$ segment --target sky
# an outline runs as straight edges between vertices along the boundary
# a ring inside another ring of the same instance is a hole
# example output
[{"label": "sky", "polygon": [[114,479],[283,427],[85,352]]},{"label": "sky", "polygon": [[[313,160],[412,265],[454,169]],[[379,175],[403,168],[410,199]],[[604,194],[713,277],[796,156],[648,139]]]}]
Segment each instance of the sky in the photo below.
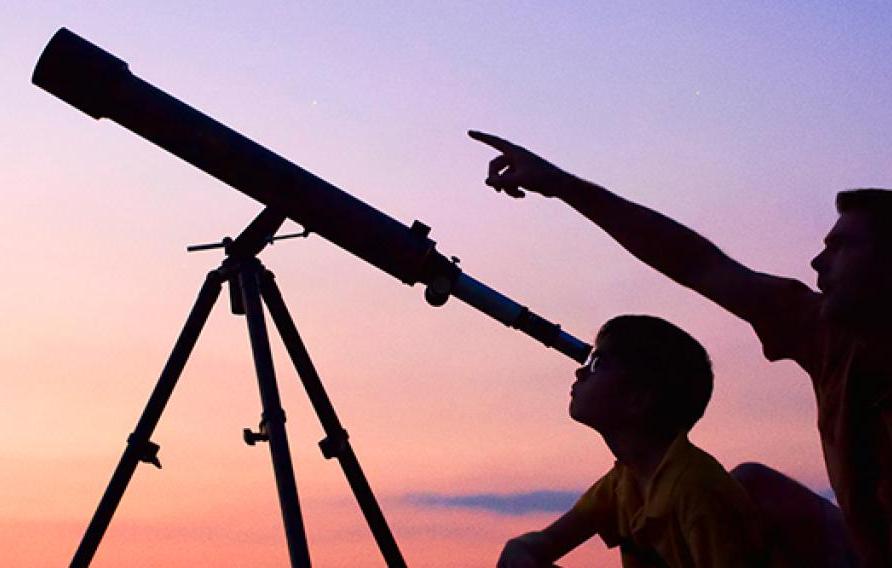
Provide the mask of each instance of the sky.
[{"label": "sky", "polygon": [[[564,168],[686,223],[749,267],[815,284],[809,264],[834,220],[833,197],[842,188],[892,186],[889,135],[892,130],[892,4],[885,2],[472,2],[428,3],[378,2],[160,2],[148,3],[12,1],[0,6],[0,93],[1,250],[8,266],[0,300],[0,360],[5,411],[0,414],[0,548],[4,566],[50,567],[69,562],[207,272],[220,264],[221,252],[186,253],[185,246],[236,235],[261,209],[259,204],[108,120],[96,121],[29,83],[33,67],[50,36],[62,25],[127,61],[133,73],[400,221],[427,223],[441,253],[458,256],[464,271],[589,342],[602,322],[621,313],[648,313],[668,319],[696,336],[711,353],[717,377],[713,400],[690,437],[729,469],[742,461],[761,461],[826,494],[811,388],[804,372],[790,362],[767,363],[751,327],[636,261],[594,226],[559,202],[534,196],[516,202],[485,187],[486,165],[495,153],[464,135],[469,128],[494,132],[535,150]],[[600,436],[566,415],[574,362],[453,299],[439,309],[426,305],[421,286],[409,287],[318,237],[278,242],[261,254],[282,292],[409,566],[493,566],[506,539],[549,524],[614,463]],[[96,556],[93,566],[283,566],[288,560],[267,448],[245,446],[240,433],[261,418],[245,324],[222,300],[216,307],[152,439],[161,446],[162,470],[139,466]],[[311,556],[316,566],[384,566],[339,467],[323,458],[316,445],[324,434],[276,337],[273,348]],[[619,566],[618,555],[594,539],[561,561],[566,566]]]}]

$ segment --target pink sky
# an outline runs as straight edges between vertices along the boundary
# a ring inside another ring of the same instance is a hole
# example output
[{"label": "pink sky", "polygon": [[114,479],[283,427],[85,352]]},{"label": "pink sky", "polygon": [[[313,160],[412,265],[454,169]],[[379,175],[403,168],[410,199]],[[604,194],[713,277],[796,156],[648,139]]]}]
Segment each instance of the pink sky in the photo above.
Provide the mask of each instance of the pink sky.
[{"label": "pink sky", "polygon": [[[850,8],[794,3],[703,7],[685,2],[580,8],[573,3],[469,3],[442,8],[272,3],[255,12],[245,5],[190,2],[148,7],[84,7],[79,3],[13,2],[0,9],[9,28],[0,37],[4,105],[0,105],[5,277],[0,343],[5,409],[0,418],[0,561],[9,566],[46,567],[68,563],[207,271],[220,261],[219,253],[185,254],[185,246],[236,234],[259,210],[258,204],[109,121],[96,122],[29,83],[33,65],[51,35],[63,25],[128,61],[136,74],[405,223],[422,220],[444,254],[460,256],[465,271],[587,340],[604,320],[621,313],[652,313],[676,322],[701,340],[714,357],[717,379],[713,402],[691,437],[729,468],[743,460],[761,460],[822,491],[826,486],[808,377],[790,362],[768,364],[748,326],[641,265],[564,205],[534,197],[515,203],[484,188],[485,166],[494,153],[465,137],[468,127],[494,131],[539,151],[564,167],[689,224],[750,267],[814,282],[808,263],[834,219],[833,195],[843,187],[892,186],[889,154],[892,8],[878,2]],[[411,566],[493,566],[505,539],[548,524],[557,511],[509,515],[497,508],[470,508],[448,500],[482,494],[509,496],[547,490],[578,494],[610,468],[613,458],[595,433],[571,421],[566,414],[573,362],[454,300],[437,310],[396,280],[317,237],[281,243],[264,252],[406,558]],[[162,471],[140,466],[96,558],[95,566],[281,566],[288,562],[267,449],[244,446],[240,429],[257,426],[260,408],[244,323],[219,303],[153,439],[161,445]],[[277,367],[312,557],[318,567],[383,565],[337,465],[320,456],[321,429],[277,343]],[[618,566],[617,554],[594,542],[573,553],[564,566]],[[453,506],[434,506],[416,496],[437,495]]]}]

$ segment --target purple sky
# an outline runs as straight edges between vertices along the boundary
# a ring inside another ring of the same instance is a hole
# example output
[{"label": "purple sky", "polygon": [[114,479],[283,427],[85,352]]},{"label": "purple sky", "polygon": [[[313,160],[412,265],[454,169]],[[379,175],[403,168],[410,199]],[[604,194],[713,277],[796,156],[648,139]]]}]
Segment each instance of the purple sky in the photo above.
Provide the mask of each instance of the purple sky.
[{"label": "purple sky", "polygon": [[[749,327],[636,262],[599,231],[558,203],[534,197],[514,203],[481,184],[492,152],[464,136],[468,128],[492,131],[531,147],[566,168],[687,223],[752,268],[814,281],[808,263],[834,219],[833,195],[842,188],[892,185],[889,134],[892,130],[892,7],[887,3],[619,3],[592,7],[570,2],[451,3],[439,8],[410,3],[178,3],[131,5],[14,1],[0,6],[3,103],[0,107],[5,277],[0,348],[6,409],[0,418],[0,542],[19,566],[59,566],[75,548],[206,272],[220,260],[214,253],[186,255],[184,246],[235,234],[260,210],[256,203],[108,121],[96,122],[29,83],[34,62],[54,31],[63,25],[129,62],[131,71],[399,220],[428,223],[442,253],[460,256],[465,271],[587,340],[604,320],[622,312],[652,313],[676,322],[700,339],[713,355],[718,379],[713,402],[692,438],[729,467],[743,460],[765,461],[819,490],[826,489],[808,377],[791,363],[767,364]],[[613,460],[600,438],[565,415],[573,363],[455,301],[435,311],[412,289],[317,238],[278,244],[263,255],[273,269],[411,566],[492,566],[505,538],[546,525],[556,513],[546,507],[505,515],[506,503],[580,493],[609,468]],[[165,470],[139,469],[95,565],[110,565],[138,549],[146,566],[200,558],[225,566],[262,558],[281,564],[284,547],[267,456],[240,444],[239,432],[258,421],[259,407],[243,325],[220,304],[156,434]],[[283,357],[278,366],[313,553],[321,565],[381,565],[336,466],[322,460],[314,446],[322,434]],[[617,561],[595,545],[573,555],[565,566]]]}]

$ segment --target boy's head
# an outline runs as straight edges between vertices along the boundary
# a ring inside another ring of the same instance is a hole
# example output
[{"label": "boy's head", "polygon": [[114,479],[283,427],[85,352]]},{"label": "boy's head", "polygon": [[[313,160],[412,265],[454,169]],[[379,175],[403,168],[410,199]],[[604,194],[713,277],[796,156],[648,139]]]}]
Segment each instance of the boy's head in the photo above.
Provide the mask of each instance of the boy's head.
[{"label": "boy's head", "polygon": [[577,370],[571,394],[570,415],[576,420],[592,427],[603,434],[630,427],[646,429],[673,435],[690,430],[702,416],[712,393],[713,375],[708,355],[702,345],[681,329],[660,318],[642,315],[623,315],[612,319],[603,325],[596,337],[595,348],[589,363]]}]

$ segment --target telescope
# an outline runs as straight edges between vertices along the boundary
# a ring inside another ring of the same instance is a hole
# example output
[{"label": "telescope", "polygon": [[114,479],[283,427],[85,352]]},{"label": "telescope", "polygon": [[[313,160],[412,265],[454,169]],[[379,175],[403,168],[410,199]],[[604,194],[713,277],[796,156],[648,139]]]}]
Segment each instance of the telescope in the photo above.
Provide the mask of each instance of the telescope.
[{"label": "telescope", "polygon": [[130,72],[127,63],[63,27],[52,38],[42,53],[32,76],[33,83],[96,119],[108,118],[296,222],[311,232],[318,235],[409,285],[420,283],[426,285],[425,298],[432,306],[440,306],[454,296],[508,326],[516,329],[582,364],[592,347],[513,300],[466,274],[457,265],[457,258],[449,258],[438,252],[429,236],[430,228],[419,221],[407,226],[148,83]]}]

